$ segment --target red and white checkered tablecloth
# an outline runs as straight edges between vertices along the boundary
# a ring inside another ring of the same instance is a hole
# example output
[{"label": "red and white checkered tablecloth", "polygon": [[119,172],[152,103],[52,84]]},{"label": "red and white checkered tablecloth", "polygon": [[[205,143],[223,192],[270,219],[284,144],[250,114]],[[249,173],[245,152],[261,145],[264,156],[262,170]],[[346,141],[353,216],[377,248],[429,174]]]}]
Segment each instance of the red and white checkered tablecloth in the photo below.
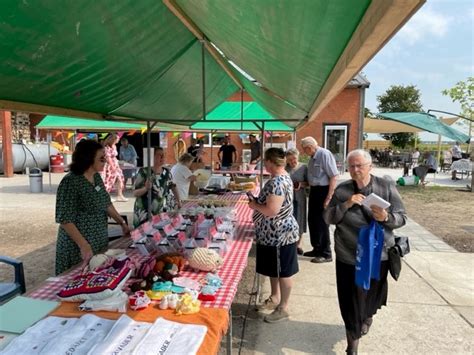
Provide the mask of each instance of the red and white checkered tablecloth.
[{"label": "red and white checkered tablecloth", "polygon": [[[237,218],[237,224],[234,239],[229,250],[225,256],[223,266],[219,269],[218,274],[223,281],[223,285],[216,294],[216,299],[213,301],[202,302],[202,307],[215,308],[221,308],[230,309],[232,303],[244,270],[247,265],[248,254],[251,247],[254,234],[253,224],[251,220],[252,212],[244,202],[247,196],[227,194],[219,197],[235,203]],[[79,267],[64,275],[48,279],[42,285],[27,295],[32,298],[47,300],[57,300],[57,293],[61,290],[65,283],[69,281],[79,274],[81,270]],[[187,268],[180,273],[180,276],[188,277],[195,280],[199,280],[205,276],[207,272],[195,272]],[[112,248],[126,248],[131,243],[129,239],[121,238],[117,242],[113,242],[110,246]],[[146,258],[134,249],[127,249],[127,252],[131,258],[138,260],[142,260]]]}]

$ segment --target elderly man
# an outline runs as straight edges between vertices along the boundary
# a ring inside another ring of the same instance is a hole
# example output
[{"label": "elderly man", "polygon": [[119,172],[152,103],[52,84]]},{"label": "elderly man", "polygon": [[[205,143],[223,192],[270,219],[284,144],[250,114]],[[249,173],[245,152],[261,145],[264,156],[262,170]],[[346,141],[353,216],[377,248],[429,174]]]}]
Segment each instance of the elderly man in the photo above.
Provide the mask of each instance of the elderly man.
[{"label": "elderly man", "polygon": [[301,140],[301,146],[304,153],[310,157],[308,164],[308,183],[310,187],[310,191],[308,211],[308,222],[310,234],[310,239],[313,250],[305,253],[302,255],[313,257],[312,262],[317,263],[332,262],[332,254],[330,244],[329,227],[323,219],[323,212],[330,202],[336,187],[336,183],[337,175],[339,174],[334,157],[330,151],[319,146],[316,140],[312,137],[306,137]]}]

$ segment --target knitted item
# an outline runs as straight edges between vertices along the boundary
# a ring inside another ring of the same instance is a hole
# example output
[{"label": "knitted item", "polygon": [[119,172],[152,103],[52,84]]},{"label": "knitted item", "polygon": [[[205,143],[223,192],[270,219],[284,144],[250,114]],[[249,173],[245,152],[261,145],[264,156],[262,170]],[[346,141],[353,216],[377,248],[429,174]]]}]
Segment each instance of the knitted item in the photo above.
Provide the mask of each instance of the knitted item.
[{"label": "knitted item", "polygon": [[63,289],[58,293],[58,297],[63,301],[75,302],[85,300],[96,300],[108,298],[120,291],[130,276],[132,271],[129,266],[129,259],[122,260],[115,260],[113,264],[109,267],[104,269],[100,268],[93,272],[79,275],[65,285]]},{"label": "knitted item", "polygon": [[178,277],[173,279],[173,284],[179,287],[185,288],[193,290],[199,290],[201,286],[200,283],[194,280],[187,277]]},{"label": "knitted item", "polygon": [[216,298],[215,295],[206,295],[201,293],[200,295],[199,293],[198,299],[202,301],[215,301]]},{"label": "knitted item", "polygon": [[214,250],[210,250],[205,248],[196,248],[192,253],[188,261],[190,266],[191,267],[198,270],[215,272],[223,263],[222,258]]}]

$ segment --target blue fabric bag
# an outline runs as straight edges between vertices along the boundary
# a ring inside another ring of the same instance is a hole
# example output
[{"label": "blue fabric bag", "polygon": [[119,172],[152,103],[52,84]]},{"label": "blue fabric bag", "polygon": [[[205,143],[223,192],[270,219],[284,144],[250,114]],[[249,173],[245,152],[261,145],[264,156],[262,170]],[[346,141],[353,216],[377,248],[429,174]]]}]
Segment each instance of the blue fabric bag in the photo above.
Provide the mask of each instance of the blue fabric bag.
[{"label": "blue fabric bag", "polygon": [[380,275],[381,255],[384,242],[384,230],[381,224],[378,223],[374,220],[372,220],[369,226],[363,227],[360,229],[358,239],[357,246],[355,274],[355,284],[367,291],[370,287],[370,283],[371,279],[380,280]]}]

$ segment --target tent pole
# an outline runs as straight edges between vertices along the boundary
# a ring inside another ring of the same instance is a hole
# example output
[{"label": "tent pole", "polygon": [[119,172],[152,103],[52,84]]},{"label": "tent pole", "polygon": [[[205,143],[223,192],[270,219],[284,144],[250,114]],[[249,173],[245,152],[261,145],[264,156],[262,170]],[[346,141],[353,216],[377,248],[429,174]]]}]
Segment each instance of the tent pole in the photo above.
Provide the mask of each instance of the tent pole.
[{"label": "tent pole", "polygon": [[[148,168],[147,175],[147,179],[150,180],[151,178],[151,132],[150,121],[147,121],[147,170]],[[150,222],[152,215],[151,207],[152,203],[152,189],[149,189],[147,193],[147,199],[148,203],[147,210],[147,217]]]},{"label": "tent pole", "polygon": [[51,155],[51,151],[50,147],[52,139],[51,135],[51,131],[48,131],[47,135],[48,153],[48,168],[49,186],[50,192],[52,192],[51,172],[51,158],[50,160]]},{"label": "tent pole", "polygon": [[244,117],[243,110],[243,89],[242,87],[240,91],[241,95],[241,113],[240,111],[241,115],[241,129],[243,132],[243,115]]},{"label": "tent pole", "polygon": [[415,131],[414,136],[414,149],[418,148],[417,147],[417,141],[418,135]]},{"label": "tent pole", "polygon": [[206,93],[205,74],[205,53],[206,51],[205,46],[205,42],[203,39],[201,42],[202,68],[202,108],[203,112],[202,116],[204,121],[206,120]]},{"label": "tent pole", "polygon": [[213,170],[213,136],[214,132],[212,129],[210,133],[211,147],[211,174],[212,176]]},{"label": "tent pole", "polygon": [[264,137],[265,127],[265,122],[262,122],[261,135],[262,133],[261,145],[260,164],[260,191],[262,191],[263,187],[263,174],[264,156],[265,136]]},{"label": "tent pole", "polygon": [[438,145],[437,158],[437,162],[439,166],[441,155],[441,135],[438,135]]}]

